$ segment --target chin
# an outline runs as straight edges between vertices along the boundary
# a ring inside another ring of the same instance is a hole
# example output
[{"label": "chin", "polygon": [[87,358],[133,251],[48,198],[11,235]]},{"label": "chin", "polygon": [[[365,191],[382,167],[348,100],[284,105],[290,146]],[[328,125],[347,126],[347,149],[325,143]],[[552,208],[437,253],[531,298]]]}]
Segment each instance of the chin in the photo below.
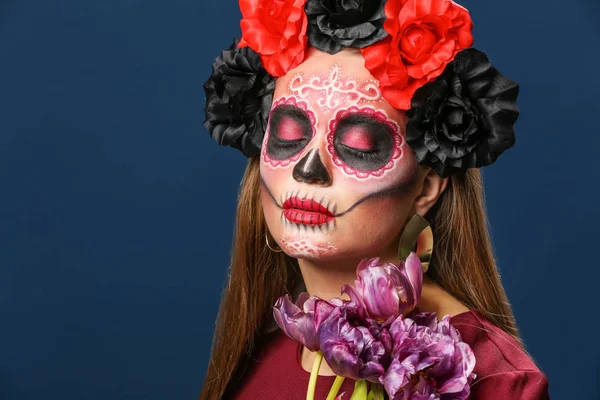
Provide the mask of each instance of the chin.
[{"label": "chin", "polygon": [[322,227],[322,231],[317,227],[291,225],[283,223],[280,228],[276,237],[277,242],[281,249],[290,257],[313,261],[326,262],[338,262],[344,260],[359,260],[363,258],[369,258],[377,256],[387,249],[381,248],[381,241],[370,242],[350,233],[339,230],[329,233],[326,232],[326,227]]},{"label": "chin", "polygon": [[279,234],[276,238],[279,245],[284,252],[291,257],[314,260],[320,260],[333,259],[339,251],[334,239],[330,233],[335,227],[335,221],[317,225],[303,224],[298,224],[288,221],[283,216],[280,225]]}]

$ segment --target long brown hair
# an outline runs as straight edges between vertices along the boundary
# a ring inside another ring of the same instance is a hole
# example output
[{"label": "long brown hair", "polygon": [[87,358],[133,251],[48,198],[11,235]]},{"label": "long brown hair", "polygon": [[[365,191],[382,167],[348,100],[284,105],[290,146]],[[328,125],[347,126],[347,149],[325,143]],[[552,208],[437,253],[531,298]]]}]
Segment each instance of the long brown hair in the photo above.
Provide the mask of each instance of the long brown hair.
[{"label": "long brown hair", "polygon": [[[276,253],[265,247],[265,235],[267,230],[260,199],[259,163],[257,157],[250,159],[242,182],[238,200],[237,219],[228,285],[223,294],[217,320],[210,360],[200,400],[216,400],[222,398],[230,382],[243,374],[246,360],[253,350],[262,329],[272,314],[272,307],[278,297],[291,292],[300,277],[296,261],[282,253]],[[426,216],[432,227],[434,238],[434,249],[428,276],[471,309],[477,309],[496,325],[520,341],[515,321],[498,273],[493,254],[485,212],[481,174],[478,169],[471,169],[465,174],[452,176],[446,189]]]}]

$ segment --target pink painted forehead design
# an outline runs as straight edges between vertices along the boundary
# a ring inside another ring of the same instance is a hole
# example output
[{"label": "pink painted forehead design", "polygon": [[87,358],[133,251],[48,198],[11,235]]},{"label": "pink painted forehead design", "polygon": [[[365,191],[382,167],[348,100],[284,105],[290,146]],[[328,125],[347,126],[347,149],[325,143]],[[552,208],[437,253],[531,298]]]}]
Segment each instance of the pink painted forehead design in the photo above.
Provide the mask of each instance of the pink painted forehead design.
[{"label": "pink painted forehead design", "polygon": [[292,77],[288,83],[288,89],[289,93],[298,97],[315,102],[323,112],[329,112],[342,107],[356,106],[360,103],[367,102],[382,102],[383,98],[377,80],[369,79],[359,84],[355,78],[351,77],[342,77],[342,69],[339,64],[335,64],[326,76],[316,73],[307,77],[304,72],[297,73]]}]

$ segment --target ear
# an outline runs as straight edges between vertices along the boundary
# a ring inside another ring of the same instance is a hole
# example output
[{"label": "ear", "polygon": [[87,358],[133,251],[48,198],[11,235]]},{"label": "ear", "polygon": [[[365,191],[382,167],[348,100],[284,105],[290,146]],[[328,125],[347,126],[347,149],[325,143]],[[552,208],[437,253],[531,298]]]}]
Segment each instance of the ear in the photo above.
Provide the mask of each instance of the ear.
[{"label": "ear", "polygon": [[426,214],[436,202],[447,186],[449,178],[442,178],[431,168],[427,167],[422,173],[424,176],[421,191],[417,196],[414,204],[415,212],[422,216],[426,215]]}]

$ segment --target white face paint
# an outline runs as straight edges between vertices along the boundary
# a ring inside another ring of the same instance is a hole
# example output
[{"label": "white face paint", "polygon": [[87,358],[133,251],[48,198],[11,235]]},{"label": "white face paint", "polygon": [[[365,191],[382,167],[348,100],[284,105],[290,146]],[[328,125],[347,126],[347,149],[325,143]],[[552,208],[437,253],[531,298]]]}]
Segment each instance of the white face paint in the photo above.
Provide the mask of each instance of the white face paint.
[{"label": "white face paint", "polygon": [[364,66],[364,59],[359,51],[345,50],[333,55],[313,50],[302,64],[277,80],[273,106],[261,153],[262,204],[269,230],[281,248],[292,257],[312,259],[339,259],[375,256],[395,242],[411,210],[418,165],[404,138],[405,114],[391,107],[381,94],[378,83]]}]

